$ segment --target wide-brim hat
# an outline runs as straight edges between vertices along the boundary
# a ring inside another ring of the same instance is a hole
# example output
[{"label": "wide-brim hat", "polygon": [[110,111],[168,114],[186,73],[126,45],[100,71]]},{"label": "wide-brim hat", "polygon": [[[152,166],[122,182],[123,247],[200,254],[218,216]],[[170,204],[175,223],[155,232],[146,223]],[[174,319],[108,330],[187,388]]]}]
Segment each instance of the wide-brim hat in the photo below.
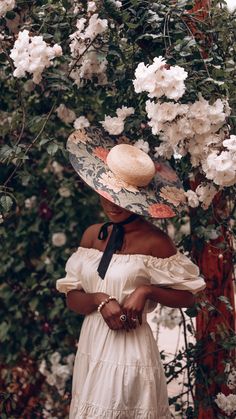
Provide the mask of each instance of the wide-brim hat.
[{"label": "wide-brim hat", "polygon": [[70,161],[75,170],[85,183],[100,195],[115,204],[132,212],[145,216],[156,218],[170,218],[175,216],[180,212],[183,207],[185,199],[184,191],[181,183],[176,173],[167,162],[148,154],[133,145],[136,143],[123,136],[117,138],[109,135],[102,128],[90,127],[74,131],[68,138],[67,145]]}]

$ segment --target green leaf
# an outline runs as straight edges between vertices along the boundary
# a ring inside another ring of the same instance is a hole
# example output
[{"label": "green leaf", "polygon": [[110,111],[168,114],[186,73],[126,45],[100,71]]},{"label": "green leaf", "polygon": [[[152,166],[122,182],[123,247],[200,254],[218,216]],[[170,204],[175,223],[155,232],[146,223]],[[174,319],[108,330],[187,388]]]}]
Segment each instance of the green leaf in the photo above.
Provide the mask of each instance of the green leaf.
[{"label": "green leaf", "polygon": [[53,143],[52,143],[47,147],[47,150],[48,154],[52,156],[55,155],[59,148],[59,146],[57,144]]},{"label": "green leaf", "polygon": [[13,204],[13,202],[12,198],[8,195],[2,195],[0,199],[0,203],[4,211],[7,212],[10,210]]},{"label": "green leaf", "polygon": [[198,315],[198,311],[196,307],[197,306],[194,306],[185,310],[185,314],[186,314],[190,317],[192,318],[197,316]]},{"label": "green leaf", "polygon": [[8,332],[10,328],[10,324],[5,321],[0,324],[0,341],[5,341],[7,337]]}]

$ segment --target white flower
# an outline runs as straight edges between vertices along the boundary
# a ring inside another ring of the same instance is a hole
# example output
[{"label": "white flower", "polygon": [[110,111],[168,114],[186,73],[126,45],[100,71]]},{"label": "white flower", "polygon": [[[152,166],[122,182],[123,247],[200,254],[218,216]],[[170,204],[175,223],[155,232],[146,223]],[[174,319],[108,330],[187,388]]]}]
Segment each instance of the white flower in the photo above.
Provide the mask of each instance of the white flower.
[{"label": "white flower", "polygon": [[200,119],[200,118],[198,119],[192,119],[191,124],[192,130],[197,134],[204,134],[209,132],[211,128],[211,123],[209,119],[205,118]]},{"label": "white flower", "polygon": [[54,233],[52,236],[52,244],[57,247],[61,247],[61,246],[65,245],[66,241],[66,235],[62,232],[57,232],[59,233]]},{"label": "white flower", "polygon": [[148,142],[141,139],[139,140],[134,143],[134,146],[138,148],[148,154],[148,153],[150,149],[149,144]]},{"label": "white flower", "polygon": [[70,190],[66,187],[63,187],[63,186],[59,188],[59,193],[61,197],[63,197],[67,198],[71,196],[71,194]]},{"label": "white flower", "polygon": [[46,376],[48,373],[46,366],[46,361],[44,360],[43,359],[39,367],[39,371],[42,375]]},{"label": "white flower", "polygon": [[[191,126],[190,122],[188,118],[183,116],[183,117],[178,119],[176,123],[178,128],[178,132],[181,132],[182,134],[182,138],[185,139],[189,139],[193,137],[194,135],[194,133]],[[184,106],[183,104],[182,106]]]},{"label": "white flower", "polygon": [[191,120],[192,129],[198,134],[203,134],[209,132],[215,132],[219,130],[225,122],[226,117],[226,113],[224,112],[225,104],[222,100],[218,99],[212,105],[199,94],[199,100],[190,105],[189,112],[188,116]]},{"label": "white flower", "polygon": [[135,71],[135,78],[133,81],[135,92],[138,93],[146,91],[151,99],[154,97],[159,98],[164,95],[171,99],[177,100],[184,94],[185,88],[184,81],[187,77],[187,73],[182,67],[176,66],[171,66],[167,67],[166,62],[163,57],[159,56],[154,58],[153,64],[145,66],[143,62],[139,64]]},{"label": "white flower", "polygon": [[115,6],[118,8],[121,8],[122,6],[122,2],[118,0],[111,0],[111,1],[114,5]]},{"label": "white flower", "polygon": [[74,359],[75,361],[75,356],[73,353],[69,355],[64,359],[69,369],[70,373],[72,373],[73,369]]},{"label": "white flower", "polygon": [[15,68],[13,75],[18,78],[23,77],[28,73],[33,74],[33,79],[34,83],[39,84],[42,79],[42,73],[44,69],[50,67],[52,64],[51,60],[62,55],[62,50],[60,46],[56,44],[52,47],[48,46],[46,42],[44,41],[42,36],[29,36],[29,30],[24,30],[18,34],[18,38],[15,42],[13,49],[11,51],[10,57],[12,58]]},{"label": "white flower", "polygon": [[188,201],[188,205],[193,208],[195,208],[199,206],[199,200],[197,195],[194,191],[190,190],[189,189],[186,193],[185,191],[185,195]]},{"label": "white flower", "polygon": [[170,144],[163,142],[157,147],[155,147],[155,157],[159,157],[159,156],[163,157],[167,159],[170,159],[174,152],[173,149]]},{"label": "white flower", "polygon": [[76,118],[76,115],[74,111],[68,108],[63,104],[60,104],[59,107],[57,107],[55,111],[56,111],[58,118],[60,118],[64,123],[68,123],[69,124],[73,122]]},{"label": "white flower", "polygon": [[96,5],[95,1],[88,1],[87,10],[87,12],[95,12],[96,10]]},{"label": "white flower", "polygon": [[136,93],[140,93],[146,91],[152,93],[155,89],[155,73],[166,64],[166,63],[165,59],[161,56],[157,57],[155,57],[152,65],[149,65],[145,66],[144,62],[139,63],[135,71],[135,78],[133,81],[134,88]]},{"label": "white flower", "polygon": [[199,99],[199,100],[190,105],[189,110],[189,117],[195,119],[203,119],[209,114],[209,110],[210,106],[208,101],[206,101],[200,94]]},{"label": "white flower", "polygon": [[25,202],[25,206],[27,209],[31,209],[35,207],[36,205],[37,197],[33,195],[32,197],[26,199]]},{"label": "white flower", "polygon": [[0,212],[0,223],[1,225],[4,221],[3,216]]},{"label": "white flower", "polygon": [[229,373],[227,379],[227,386],[228,386],[230,390],[232,390],[236,389],[236,369],[232,369]]},{"label": "white flower", "polygon": [[224,411],[227,415],[230,415],[236,412],[236,395],[232,394],[230,394],[227,396],[226,396],[222,393],[218,393],[215,401],[219,408]]},{"label": "white flower", "polygon": [[236,152],[236,135],[231,135],[229,139],[225,139],[223,142],[224,147],[228,148],[226,149],[233,151],[231,152]]},{"label": "white flower", "polygon": [[44,261],[45,265],[50,265],[52,262],[52,260],[48,257],[46,257]]},{"label": "white flower", "polygon": [[202,164],[203,169],[205,172],[207,178],[213,180],[215,184],[222,186],[232,186],[236,181],[236,159],[232,153],[228,151],[222,151],[218,156],[218,151],[212,151],[207,157],[205,161]]},{"label": "white flower", "polygon": [[63,166],[56,161],[53,161],[51,165],[52,171],[53,173],[59,177],[61,177],[64,169]]},{"label": "white flower", "polygon": [[107,84],[107,78],[106,74],[107,62],[106,58],[96,51],[90,48],[89,49],[80,61],[81,64],[80,67],[74,69],[71,73],[70,77],[74,80],[76,85],[80,88],[83,79],[93,80],[95,76],[97,80],[97,84],[102,85]]},{"label": "white flower", "polygon": [[107,19],[102,19],[98,18],[98,14],[93,14],[89,20],[89,24],[84,33],[85,38],[88,38],[92,40],[98,35],[101,34],[107,30],[108,23]]},{"label": "white flower", "polygon": [[[61,356],[57,351],[51,355],[49,359],[50,363],[50,367],[51,368],[47,369],[46,362],[44,359],[39,366],[39,371],[46,377],[46,381],[50,386],[55,386],[58,391],[60,395],[64,395],[65,388],[66,382],[71,376],[73,367],[74,353],[68,356],[63,360],[67,363],[63,364],[61,362]],[[46,405],[44,406],[50,411],[50,406],[46,407]]]},{"label": "white flower", "polygon": [[1,0],[0,5],[0,17],[3,17],[7,12],[12,10],[15,6],[15,0]]},{"label": "white flower", "polygon": [[56,384],[56,377],[54,375],[50,374],[49,374],[46,379],[47,383],[52,386],[55,386]]},{"label": "white flower", "polygon": [[114,117],[108,116],[105,115],[105,119],[104,121],[100,121],[103,127],[109,134],[114,135],[118,135],[122,133],[124,129],[124,120],[118,117]]},{"label": "white flower", "polygon": [[164,93],[167,98],[172,99],[176,101],[182,97],[185,91],[185,86],[184,81],[187,77],[187,73],[182,67],[178,66],[170,66],[169,70],[165,68],[165,78],[166,76]]},{"label": "white flower", "polygon": [[134,109],[135,108],[131,107],[122,106],[122,108],[117,108],[116,113],[118,117],[124,119],[129,116],[133,114],[134,114]]},{"label": "white flower", "polygon": [[74,122],[74,125],[73,125],[75,129],[79,130],[90,126],[90,123],[86,117],[82,116],[78,117]]},{"label": "white flower", "polygon": [[54,365],[54,364],[58,364],[60,362],[61,358],[61,356],[59,352],[54,352],[50,357],[49,359],[51,364]]},{"label": "white flower", "polygon": [[201,184],[197,187],[195,192],[196,192],[197,195],[199,200],[202,204],[201,206],[205,209],[207,209],[212,202],[213,199],[217,192],[217,190],[213,184],[207,183],[209,184]]}]

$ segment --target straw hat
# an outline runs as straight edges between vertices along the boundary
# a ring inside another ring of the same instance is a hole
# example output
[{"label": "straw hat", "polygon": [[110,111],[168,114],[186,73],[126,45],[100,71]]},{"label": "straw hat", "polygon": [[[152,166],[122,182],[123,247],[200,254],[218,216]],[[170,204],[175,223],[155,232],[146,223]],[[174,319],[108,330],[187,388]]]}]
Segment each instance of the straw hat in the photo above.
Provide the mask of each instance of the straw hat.
[{"label": "straw hat", "polygon": [[110,136],[102,129],[94,127],[90,127],[85,129],[75,131],[68,138],[67,146],[71,163],[75,170],[84,181],[99,194],[115,204],[132,212],[145,216],[157,218],[167,218],[174,217],[183,207],[185,199],[184,192],[181,184],[175,172],[167,163],[149,155],[135,146],[125,137],[114,139]]}]

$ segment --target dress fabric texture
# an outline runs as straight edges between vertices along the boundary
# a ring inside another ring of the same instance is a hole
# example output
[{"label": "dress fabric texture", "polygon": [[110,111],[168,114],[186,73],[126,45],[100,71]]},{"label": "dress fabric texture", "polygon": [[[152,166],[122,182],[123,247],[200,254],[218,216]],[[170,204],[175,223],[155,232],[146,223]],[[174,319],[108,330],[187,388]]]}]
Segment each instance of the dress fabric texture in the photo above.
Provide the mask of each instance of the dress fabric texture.
[{"label": "dress fabric texture", "polygon": [[[85,317],[81,331],[74,365],[70,419],[170,419],[166,382],[158,348],[149,325],[146,320],[146,313],[151,311],[156,307],[156,303],[149,300],[146,305],[143,315],[143,324],[128,332],[124,330],[111,330],[97,311]],[[178,253],[168,258],[163,259],[139,254],[128,255],[124,254],[114,254],[104,279],[100,278],[97,272],[97,268],[103,253],[96,249],[79,247],[67,261],[65,278],[59,279],[56,285],[59,291],[65,293],[73,289],[82,289],[88,293],[103,292],[115,297],[121,305],[125,298],[138,286],[144,284],[154,284],[160,286],[190,291],[195,293],[205,288],[205,283],[199,275],[198,267],[189,260],[184,254]]]}]

